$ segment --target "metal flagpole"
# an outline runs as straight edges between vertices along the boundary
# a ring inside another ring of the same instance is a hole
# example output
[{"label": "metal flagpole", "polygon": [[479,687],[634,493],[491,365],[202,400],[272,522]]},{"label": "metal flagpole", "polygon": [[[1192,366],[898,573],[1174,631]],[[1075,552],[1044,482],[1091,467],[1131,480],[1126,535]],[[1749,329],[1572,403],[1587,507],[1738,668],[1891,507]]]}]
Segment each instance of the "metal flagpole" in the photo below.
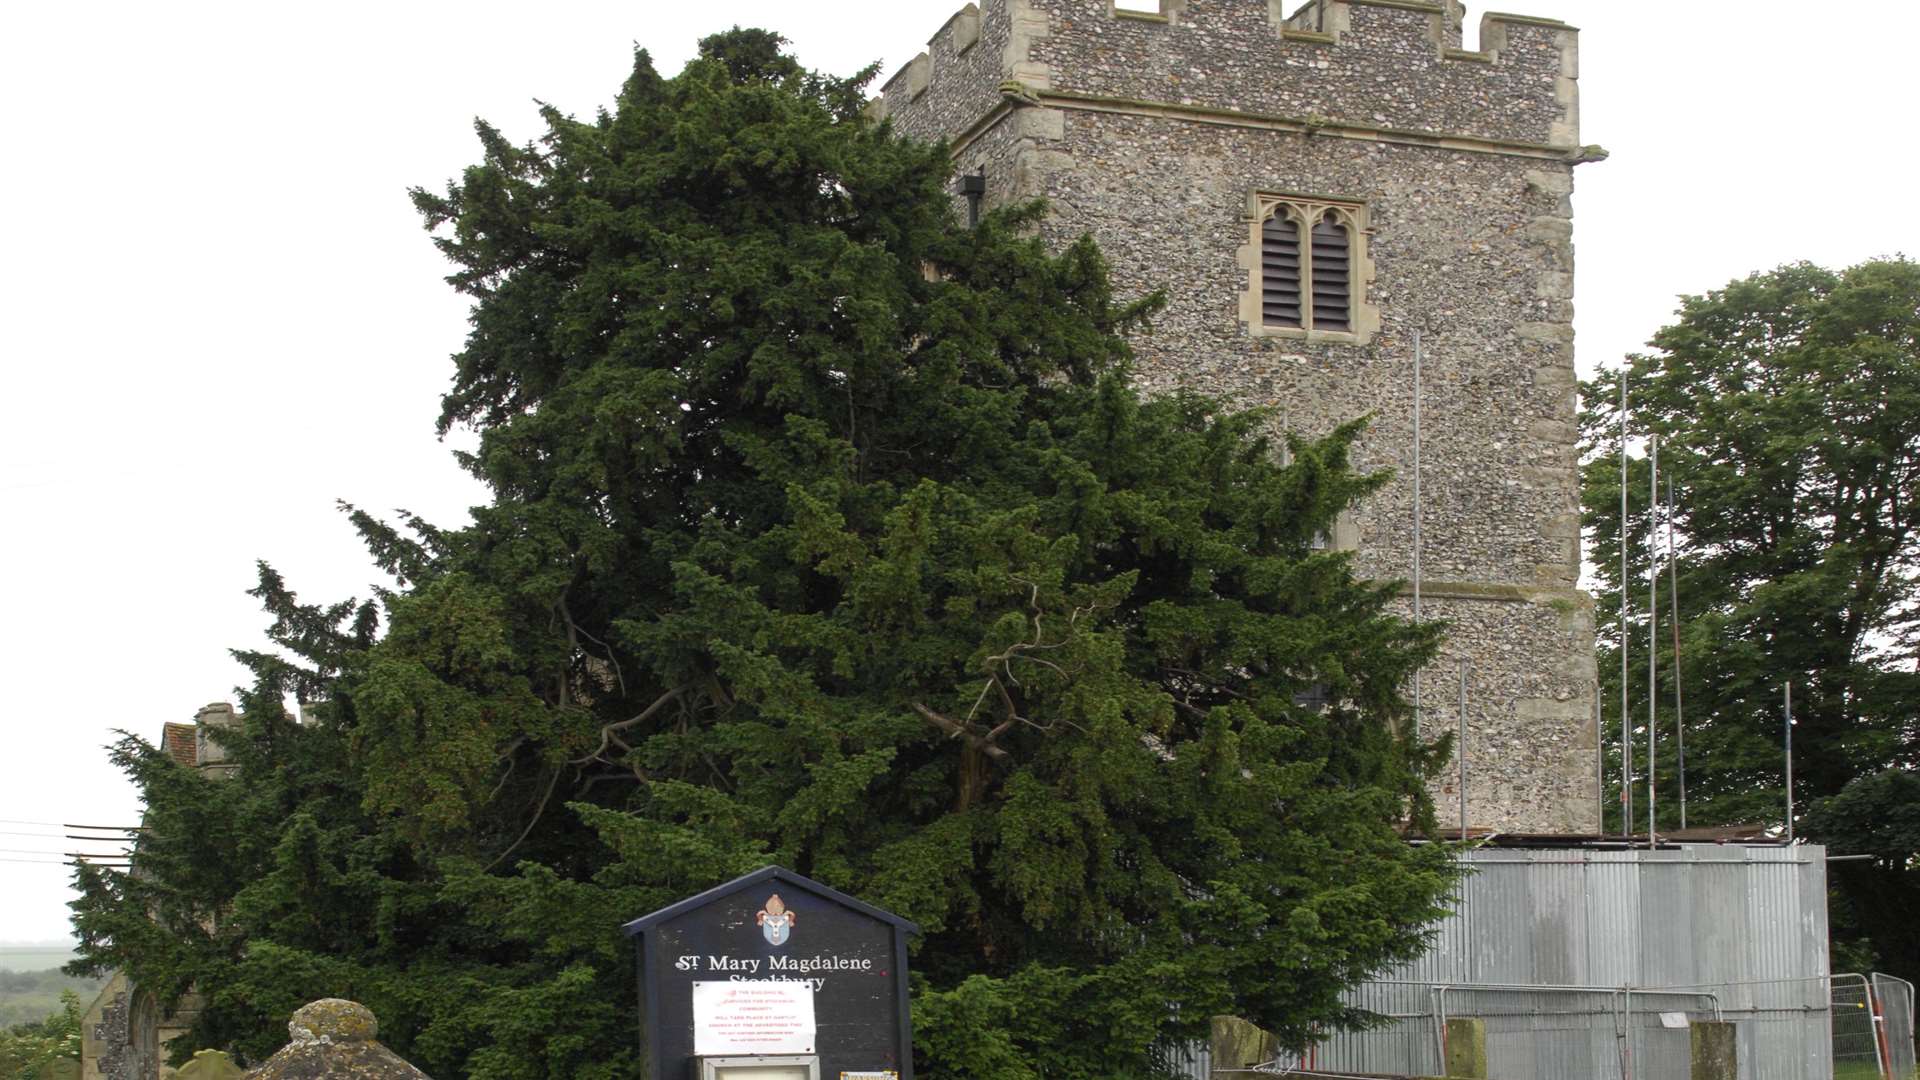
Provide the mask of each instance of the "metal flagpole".
[{"label": "metal flagpole", "polygon": [[1687,829],[1688,813],[1686,783],[1685,731],[1683,706],[1681,640],[1677,580],[1677,550],[1674,537],[1674,521],[1677,511],[1673,480],[1669,471],[1667,482],[1667,551],[1670,576],[1670,599],[1672,610],[1673,663],[1672,668],[1676,715],[1676,742],[1679,789],[1679,822],[1681,830]]},{"label": "metal flagpole", "polygon": [[1596,805],[1598,818],[1596,839],[1605,840],[1605,791],[1606,771],[1604,757],[1604,721],[1603,702],[1596,684],[1596,694],[1594,707],[1596,740]]},{"label": "metal flagpole", "polygon": [[1460,839],[1466,840],[1468,827],[1468,799],[1467,795],[1468,771],[1467,739],[1468,733],[1467,692],[1468,660],[1463,656],[1459,661],[1459,746],[1458,750],[1459,768]]},{"label": "metal flagpole", "polygon": [[1793,726],[1791,680],[1785,685],[1785,763],[1786,793],[1786,839],[1790,846],[1795,839],[1793,776],[1792,732]]},{"label": "metal flagpole", "polygon": [[1621,571],[1619,580],[1621,677],[1620,682],[1621,704],[1620,712],[1622,767],[1622,834],[1631,840],[1633,833],[1633,753],[1628,708],[1629,578],[1627,551],[1628,521],[1627,404],[1626,372],[1624,366],[1620,373],[1620,441],[1621,481],[1620,548]]},{"label": "metal flagpole", "polygon": [[[1422,622],[1422,528],[1423,509],[1421,484],[1422,420],[1422,370],[1423,354],[1421,330],[1416,327],[1413,332],[1414,355],[1413,370],[1413,554],[1412,570],[1414,620],[1417,626]],[[1417,746],[1421,737],[1422,682],[1420,669],[1414,672],[1414,741]]]},{"label": "metal flagpole", "polygon": [[1658,615],[1657,592],[1659,578],[1658,541],[1659,519],[1659,460],[1657,435],[1649,440],[1650,462],[1650,502],[1648,554],[1649,568],[1649,606],[1648,705],[1649,725],[1647,734],[1648,818],[1649,847],[1655,845],[1657,834],[1657,691]]}]

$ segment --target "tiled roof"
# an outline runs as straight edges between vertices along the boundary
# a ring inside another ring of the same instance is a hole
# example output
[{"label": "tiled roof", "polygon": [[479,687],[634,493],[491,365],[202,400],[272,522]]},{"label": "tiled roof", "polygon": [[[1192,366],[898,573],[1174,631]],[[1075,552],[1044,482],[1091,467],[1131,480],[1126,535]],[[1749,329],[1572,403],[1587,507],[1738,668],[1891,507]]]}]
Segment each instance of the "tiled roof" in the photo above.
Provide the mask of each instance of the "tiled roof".
[{"label": "tiled roof", "polygon": [[195,724],[165,723],[163,735],[163,747],[171,758],[180,764],[190,767],[197,766],[197,730]]}]

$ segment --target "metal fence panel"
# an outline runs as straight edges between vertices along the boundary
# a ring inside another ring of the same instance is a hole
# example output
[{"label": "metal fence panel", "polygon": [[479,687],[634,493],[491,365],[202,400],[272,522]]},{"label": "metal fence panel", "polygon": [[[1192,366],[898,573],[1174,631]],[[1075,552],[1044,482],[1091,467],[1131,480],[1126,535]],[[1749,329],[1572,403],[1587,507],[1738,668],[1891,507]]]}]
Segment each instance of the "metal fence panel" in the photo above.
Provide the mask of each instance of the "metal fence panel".
[{"label": "metal fence panel", "polygon": [[1463,857],[1470,874],[1428,954],[1355,991],[1349,1000],[1388,1021],[1376,1030],[1333,1036],[1311,1056],[1319,1068],[1353,1073],[1439,1073],[1442,1018],[1475,1015],[1487,1020],[1489,1062],[1494,1076],[1610,1080],[1624,1076],[1623,1058],[1631,1058],[1633,1080],[1684,1080],[1688,1073],[1689,1033],[1662,1021],[1661,1012],[1697,1019],[1720,1015],[1738,1026],[1743,1080],[1829,1080],[1839,1033],[1828,1028],[1833,1009],[1826,970],[1825,850],[1812,844],[1789,848],[1703,845],[1650,851],[1480,849]]},{"label": "metal fence panel", "polygon": [[1869,984],[1863,976],[1835,976],[1831,990],[1831,1008],[1830,1041],[1835,1080],[1882,1080],[1880,1052]]},{"label": "metal fence panel", "polygon": [[1892,1076],[1897,1080],[1915,1080],[1920,1077],[1920,1063],[1916,1062],[1915,990],[1913,984],[1901,978],[1874,973],[1871,983],[1879,1013],[1880,1030],[1884,1038],[1884,1051]]}]

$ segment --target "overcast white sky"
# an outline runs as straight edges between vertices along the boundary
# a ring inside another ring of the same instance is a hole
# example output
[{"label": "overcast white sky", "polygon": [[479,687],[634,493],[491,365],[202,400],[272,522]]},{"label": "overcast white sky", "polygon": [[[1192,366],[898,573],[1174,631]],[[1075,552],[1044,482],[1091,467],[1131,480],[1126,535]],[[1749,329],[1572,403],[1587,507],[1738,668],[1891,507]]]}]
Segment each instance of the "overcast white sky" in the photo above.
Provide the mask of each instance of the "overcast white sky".
[{"label": "overcast white sky", "polygon": [[[483,115],[520,141],[538,134],[534,98],[581,115],[612,99],[639,42],[667,74],[679,70],[700,36],[736,23],[780,30],[810,66],[845,73],[878,59],[890,75],[948,18],[958,0],[708,0],[707,4],[349,0],[326,5],[109,2],[0,4],[0,201],[10,222],[0,243],[0,644],[0,942],[64,938],[68,894],[56,824],[133,825],[138,800],[100,752],[118,727],[150,737],[210,701],[227,700],[242,674],[225,649],[260,645],[261,620],[250,597],[254,559],[268,558],[310,599],[363,595],[376,576],[333,504],[410,508],[453,525],[480,496],[431,430],[466,314],[405,198],[409,185],[436,187],[477,157],[469,121]],[[1920,40],[1920,4],[1910,0],[1502,0],[1502,8],[1564,19],[1582,28],[1584,137],[1614,155],[1577,173],[1578,344],[1583,372],[1640,344],[1671,314],[1676,294],[1709,290],[1748,272],[1803,258],[1834,266],[1920,248],[1913,43]]]}]

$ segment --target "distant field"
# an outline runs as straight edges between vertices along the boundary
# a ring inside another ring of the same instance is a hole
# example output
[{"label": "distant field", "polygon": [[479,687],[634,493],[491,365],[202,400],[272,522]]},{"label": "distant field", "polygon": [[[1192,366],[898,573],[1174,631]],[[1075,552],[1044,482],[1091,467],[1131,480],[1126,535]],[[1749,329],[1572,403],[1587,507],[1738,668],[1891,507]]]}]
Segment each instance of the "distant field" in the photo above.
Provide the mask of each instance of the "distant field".
[{"label": "distant field", "polygon": [[70,990],[78,996],[83,1005],[91,1002],[103,984],[103,980],[71,978],[56,970],[35,971],[0,971],[0,1029],[43,1020],[60,1010],[62,992]]},{"label": "distant field", "polygon": [[74,957],[72,949],[64,946],[10,946],[0,945],[0,971],[38,972],[60,967]]}]

